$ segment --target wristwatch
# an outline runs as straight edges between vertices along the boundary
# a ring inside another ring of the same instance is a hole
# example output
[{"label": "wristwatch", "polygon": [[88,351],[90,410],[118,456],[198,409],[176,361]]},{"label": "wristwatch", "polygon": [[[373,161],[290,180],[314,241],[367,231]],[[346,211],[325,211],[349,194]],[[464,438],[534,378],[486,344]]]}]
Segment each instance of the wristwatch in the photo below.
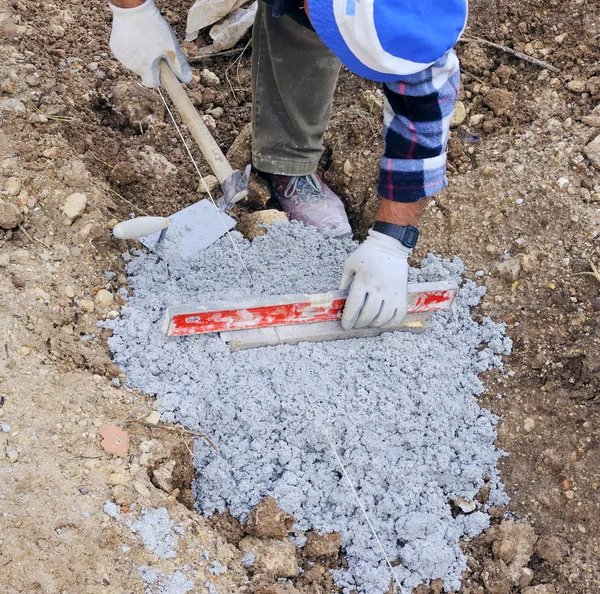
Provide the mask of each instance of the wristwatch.
[{"label": "wristwatch", "polygon": [[419,232],[417,228],[411,225],[403,226],[385,222],[378,221],[373,225],[373,230],[397,239],[402,245],[408,248],[414,248],[419,237]]}]

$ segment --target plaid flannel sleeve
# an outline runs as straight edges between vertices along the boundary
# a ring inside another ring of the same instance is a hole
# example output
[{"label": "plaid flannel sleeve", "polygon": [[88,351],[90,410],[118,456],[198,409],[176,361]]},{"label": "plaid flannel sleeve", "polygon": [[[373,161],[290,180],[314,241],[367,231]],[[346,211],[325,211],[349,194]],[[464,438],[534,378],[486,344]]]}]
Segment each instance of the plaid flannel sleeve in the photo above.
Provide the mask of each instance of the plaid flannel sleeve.
[{"label": "plaid flannel sleeve", "polygon": [[414,202],[437,193],[447,185],[446,168],[446,150],[452,114],[459,91],[460,77],[458,58],[452,50],[426,70],[384,85],[385,102],[384,113],[384,131],[385,151],[380,164],[379,194],[383,197],[397,202]]}]

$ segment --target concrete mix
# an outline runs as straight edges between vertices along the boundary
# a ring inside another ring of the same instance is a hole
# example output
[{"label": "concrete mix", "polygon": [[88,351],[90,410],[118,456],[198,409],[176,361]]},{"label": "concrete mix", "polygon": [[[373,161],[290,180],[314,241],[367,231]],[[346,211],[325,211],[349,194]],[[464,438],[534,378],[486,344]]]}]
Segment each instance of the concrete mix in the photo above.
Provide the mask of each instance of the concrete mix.
[{"label": "concrete mix", "polygon": [[[474,537],[489,525],[485,509],[453,517],[449,501],[459,496],[472,500],[488,475],[492,487],[490,504],[506,501],[495,466],[502,453],[494,448],[496,417],[478,406],[475,396],[485,390],[477,374],[501,365],[500,355],[510,351],[511,341],[503,335],[503,326],[488,320],[473,322],[469,310],[479,302],[485,290],[468,281],[463,283],[452,311],[436,314],[433,328],[423,335],[396,331],[373,338],[261,348],[234,353],[215,335],[168,339],[158,330],[165,306],[288,292],[319,292],[337,288],[344,259],[357,245],[350,240],[327,239],[299,224],[280,224],[250,244],[235,232],[233,237],[255,282],[253,287],[227,236],[190,261],[162,260],[152,254],[140,253],[126,266],[134,293],[122,319],[104,323],[115,331],[109,342],[116,362],[126,373],[128,385],[157,396],[162,418],[207,434],[218,445],[219,453],[206,440],[197,439],[195,455],[197,474],[194,489],[199,510],[208,515],[227,508],[242,520],[266,494],[271,494],[285,511],[296,516],[295,530],[339,531],[350,569],[334,573],[338,585],[370,594],[387,592],[391,575],[353,495],[338,468],[320,426],[327,427],[390,559],[402,561],[394,570],[407,589],[440,577],[447,588],[459,588],[466,561],[457,544],[463,535]],[[411,270],[411,281],[458,280],[464,270],[461,261],[428,256],[418,270]],[[318,420],[306,398],[308,393],[318,407]]]}]

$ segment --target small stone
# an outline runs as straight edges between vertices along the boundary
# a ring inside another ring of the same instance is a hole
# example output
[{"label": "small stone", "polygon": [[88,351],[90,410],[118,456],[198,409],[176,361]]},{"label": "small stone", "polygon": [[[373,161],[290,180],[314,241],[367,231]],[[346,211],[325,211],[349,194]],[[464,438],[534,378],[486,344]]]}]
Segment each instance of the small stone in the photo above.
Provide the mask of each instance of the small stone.
[{"label": "small stone", "polygon": [[533,418],[527,417],[524,421],[523,427],[525,432],[529,433],[534,429],[535,423]]},{"label": "small stone", "polygon": [[121,485],[114,485],[111,490],[112,496],[114,500],[117,505],[122,506],[126,505],[129,506],[135,501],[135,497],[131,491],[127,486]]},{"label": "small stone", "polygon": [[95,303],[102,306],[110,306],[113,302],[114,298],[112,293],[106,289],[102,289],[98,291],[98,292],[95,298]]},{"label": "small stone", "polygon": [[90,313],[94,312],[95,306],[94,302],[90,300],[86,299],[82,299],[80,302],[80,306],[87,312]]},{"label": "small stone", "polygon": [[467,113],[465,105],[462,101],[457,101],[453,112],[450,125],[454,127],[458,126],[463,123],[466,118]]},{"label": "small stone", "polygon": [[347,158],[344,163],[343,168],[344,174],[348,176],[348,177],[352,177],[353,175],[353,167],[351,163]]},{"label": "small stone", "polygon": [[550,535],[551,536],[544,536],[539,539],[536,545],[535,551],[542,560],[546,561],[552,565],[560,564],[567,552],[567,546],[565,541],[559,537]]},{"label": "small stone", "polygon": [[216,130],[216,120],[210,115],[206,114],[201,116],[202,121],[203,121],[207,128],[211,130]]},{"label": "small stone", "polygon": [[267,586],[263,586],[253,592],[256,594],[300,594],[300,591],[294,587],[291,583],[278,583],[276,584],[272,584]]},{"label": "small stone", "polygon": [[239,224],[239,230],[249,239],[253,239],[259,236],[265,235],[267,231],[265,227],[276,223],[288,221],[287,214],[276,209],[268,209],[248,214],[243,217]]},{"label": "small stone", "polygon": [[120,485],[124,486],[129,484],[129,478],[127,475],[120,473],[112,473],[107,479],[107,484],[113,486]]},{"label": "small stone", "polygon": [[7,230],[17,228],[23,221],[23,214],[15,205],[0,199],[0,228]]},{"label": "small stone", "polygon": [[173,473],[176,465],[175,461],[171,460],[162,464],[155,469],[152,474],[152,482],[158,487],[167,493],[167,494],[172,492],[174,487],[173,482]]},{"label": "small stone", "polygon": [[286,540],[268,539],[261,539],[251,536],[241,540],[238,546],[243,553],[251,553],[255,556],[255,560],[251,570],[258,573],[265,572],[276,578],[290,578],[298,576],[298,564],[296,556],[296,548],[294,544]]},{"label": "small stone", "polygon": [[519,277],[521,269],[521,265],[518,259],[512,258],[505,261],[495,264],[492,269],[499,276],[506,281],[511,283],[516,281]]},{"label": "small stone", "polygon": [[520,588],[524,588],[530,585],[534,577],[534,573],[529,567],[525,567],[521,569],[521,574],[519,578],[518,585]]},{"label": "small stone", "polygon": [[594,138],[585,148],[584,150],[586,157],[590,160],[591,164],[600,169],[600,135]]},{"label": "small stone", "polygon": [[200,180],[197,191],[202,194],[208,194],[213,192],[219,183],[217,178],[213,174],[204,176],[202,180]]},{"label": "small stone", "polygon": [[567,89],[572,92],[577,93],[581,93],[585,92],[586,88],[586,86],[585,81],[577,80],[572,80],[567,83]]},{"label": "small stone", "polygon": [[112,169],[109,175],[109,180],[114,184],[118,186],[127,186],[137,181],[137,177],[134,164],[128,161],[121,162],[118,162]]},{"label": "small stone", "polygon": [[556,594],[556,591],[553,585],[549,584],[542,584],[534,586],[529,586],[521,590],[521,594]]},{"label": "small stone", "polygon": [[82,215],[85,210],[87,203],[87,198],[84,194],[78,193],[73,193],[67,197],[63,205],[62,210],[65,215],[72,221],[76,219]]},{"label": "small stone", "polygon": [[21,192],[22,182],[20,178],[16,176],[11,176],[7,181],[4,188],[4,192],[10,196],[16,196]]},{"label": "small stone", "polygon": [[134,488],[138,494],[139,494],[145,497],[150,497],[151,494],[149,489],[143,482],[139,481],[138,481],[133,484]]},{"label": "small stone", "polygon": [[251,173],[249,178],[248,187],[248,194],[246,199],[249,206],[254,209],[259,210],[264,210],[271,197],[271,191],[269,183],[263,178],[254,173]]},{"label": "small stone", "polygon": [[323,534],[320,534],[316,531],[311,531],[307,533],[307,540],[304,549],[304,553],[309,557],[333,556],[337,555],[341,546],[341,538],[339,533],[335,532]]},{"label": "small stone", "polygon": [[18,113],[23,113],[27,112],[25,104],[21,101],[17,99],[13,98],[4,98],[0,100],[0,112],[5,111],[13,112]]},{"label": "small stone", "polygon": [[564,40],[567,36],[569,34],[565,33],[562,33],[554,38],[555,42],[559,44],[562,44]]},{"label": "small stone", "polygon": [[15,449],[11,448],[6,450],[6,458],[10,461],[8,462],[14,463],[18,460],[19,456],[19,452]]},{"label": "small stone", "polygon": [[246,532],[253,536],[264,538],[282,538],[288,535],[294,523],[294,517],[282,510],[272,496],[267,495],[253,508],[248,517],[245,527]]},{"label": "small stone", "polygon": [[200,73],[200,80],[202,85],[209,87],[217,87],[221,85],[220,80],[218,76],[211,71],[207,69],[203,69]]},{"label": "small stone", "polygon": [[477,126],[481,124],[481,123],[484,119],[484,114],[475,114],[469,117],[469,125],[472,126]]},{"label": "small stone", "polygon": [[28,356],[32,351],[31,347],[25,346],[20,346],[16,351],[17,355],[24,357]]},{"label": "small stone", "polygon": [[136,132],[140,132],[157,123],[164,121],[164,106],[160,97],[155,90],[148,88],[142,86],[136,82],[121,81],[116,84],[113,93],[112,99],[114,104],[115,110],[123,115],[127,121],[128,125]]},{"label": "small stone", "polygon": [[227,152],[226,156],[233,169],[237,169],[243,171],[251,161],[252,128],[251,123],[247,123],[236,138]]},{"label": "small stone", "polygon": [[62,291],[63,295],[69,298],[73,298],[75,295],[74,288],[68,285],[64,287]]},{"label": "small stone", "polygon": [[10,263],[10,254],[8,253],[0,253],[0,268],[7,268]]},{"label": "small stone", "polygon": [[156,426],[160,421],[160,412],[155,410],[148,415],[144,421],[146,425]]},{"label": "small stone", "polygon": [[575,494],[574,491],[570,490],[568,490],[564,492],[565,497],[570,500],[572,500],[573,499]]},{"label": "small stone", "polygon": [[495,88],[490,90],[483,99],[484,104],[492,110],[496,116],[501,116],[506,114],[513,105],[515,101],[515,95],[507,90],[499,88]]},{"label": "small stone", "polygon": [[475,502],[464,498],[459,496],[454,499],[454,503],[462,512],[466,514],[474,512],[478,508]]},{"label": "small stone", "polygon": [[36,288],[32,289],[31,293],[34,298],[39,299],[40,299],[45,302],[49,302],[50,300],[50,294],[41,288],[37,287],[39,288]]},{"label": "small stone", "polygon": [[224,111],[222,107],[217,107],[206,112],[215,119],[220,119],[223,115]]}]

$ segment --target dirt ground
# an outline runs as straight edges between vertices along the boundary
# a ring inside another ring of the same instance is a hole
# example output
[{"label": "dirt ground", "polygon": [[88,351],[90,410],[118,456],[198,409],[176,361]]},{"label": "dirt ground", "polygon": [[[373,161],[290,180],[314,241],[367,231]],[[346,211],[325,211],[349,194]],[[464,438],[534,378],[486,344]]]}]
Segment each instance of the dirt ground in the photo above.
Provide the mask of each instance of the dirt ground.
[{"label": "dirt ground", "polygon": [[[253,532],[225,515],[209,522],[194,511],[190,493],[192,435],[183,428],[147,422],[154,400],[122,387],[120,371],[112,364],[98,319],[117,315],[128,296],[122,255],[128,247],[111,238],[110,227],[133,212],[167,215],[197,200],[198,179],[155,92],[146,90],[109,55],[110,14],[104,1],[39,3],[28,0],[0,0],[0,228],[0,359],[0,580],[6,593],[144,593],[138,566],[149,566],[169,575],[187,571],[197,592],[316,593],[334,591],[325,568],[345,563],[335,547],[309,556],[287,551],[306,571],[291,588],[274,582],[284,569],[244,567],[245,532]],[[461,592],[472,594],[591,594],[600,591],[600,407],[599,279],[589,274],[600,261],[600,153],[585,149],[600,133],[600,9],[595,0],[472,1],[469,26],[458,48],[463,70],[461,101],[449,145],[449,187],[426,207],[416,261],[429,251],[463,258],[472,276],[489,289],[476,314],[504,321],[515,346],[502,374],[489,374],[481,403],[502,417],[497,445],[507,453],[500,470],[511,501],[507,509],[493,509],[493,526],[482,536],[463,545],[470,558]],[[342,72],[322,163],[323,175],[345,202],[358,238],[365,235],[377,207],[376,182],[380,151],[381,107],[376,85]],[[195,62],[189,92],[225,152],[240,137],[231,155],[237,166],[248,160],[246,136],[251,104],[249,48],[242,54]],[[142,512],[165,507],[180,531],[176,557],[166,559],[149,550],[129,528]],[[100,445],[100,426],[111,423],[129,431],[128,456],[109,455]],[[273,205],[260,182],[254,178],[250,198],[234,212],[243,226],[252,211]],[[174,0],[159,4],[182,39],[187,4]],[[551,64],[556,72],[476,41],[477,36]],[[275,561],[277,540],[260,533],[262,546]],[[118,520],[104,512],[106,501],[118,504]],[[419,594],[441,592],[440,584],[418,588]],[[211,570],[213,560],[228,565],[225,574]],[[183,49],[192,59],[198,47],[186,42]],[[219,83],[201,73],[205,67],[218,75]]]}]

